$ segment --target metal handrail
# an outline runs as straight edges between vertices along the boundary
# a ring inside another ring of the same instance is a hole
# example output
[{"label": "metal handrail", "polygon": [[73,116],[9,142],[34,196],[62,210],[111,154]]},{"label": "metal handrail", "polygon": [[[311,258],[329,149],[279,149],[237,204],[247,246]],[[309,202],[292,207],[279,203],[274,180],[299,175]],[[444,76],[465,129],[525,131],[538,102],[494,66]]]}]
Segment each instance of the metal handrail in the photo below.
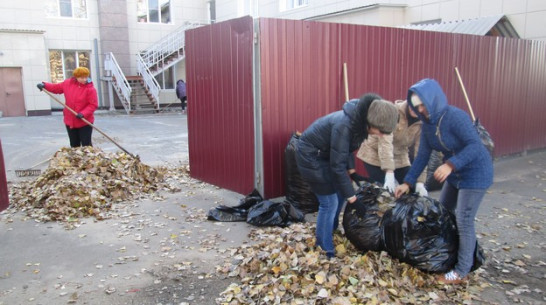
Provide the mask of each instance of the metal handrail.
[{"label": "metal handrail", "polygon": [[145,87],[150,93],[153,97],[155,101],[155,109],[159,110],[159,97],[160,85],[152,74],[149,69],[145,64],[139,55],[137,58],[137,72],[142,78]]},{"label": "metal handrail", "polygon": [[164,61],[168,57],[173,54],[178,52],[184,47],[185,41],[185,31],[189,29],[195,28],[204,24],[200,23],[188,23],[185,25],[180,27],[166,36],[162,38],[159,42],[144,50],[140,52],[139,57],[141,57],[144,64],[149,68],[156,64]]},{"label": "metal handrail", "polygon": [[106,71],[110,71],[110,75],[113,76],[114,86],[118,94],[127,113],[131,111],[130,99],[132,90],[125,76],[115,58],[113,52],[108,52],[110,53],[106,53],[104,64],[104,68]]}]

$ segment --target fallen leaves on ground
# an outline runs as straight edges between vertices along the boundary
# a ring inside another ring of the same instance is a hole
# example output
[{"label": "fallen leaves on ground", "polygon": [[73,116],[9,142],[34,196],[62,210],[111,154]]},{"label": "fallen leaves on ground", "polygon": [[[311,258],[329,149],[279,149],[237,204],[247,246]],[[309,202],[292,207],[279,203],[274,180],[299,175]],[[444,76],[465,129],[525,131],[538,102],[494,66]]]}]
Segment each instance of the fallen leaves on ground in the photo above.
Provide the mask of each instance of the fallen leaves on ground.
[{"label": "fallen leaves on ground", "polygon": [[346,238],[339,233],[334,236],[338,257],[329,260],[318,250],[314,247],[314,223],[294,224],[287,228],[275,228],[254,229],[250,237],[257,242],[252,245],[245,245],[232,251],[231,261],[217,267],[218,272],[239,278],[240,282],[231,284],[217,300],[217,304],[333,304],[337,305],[362,304],[412,304],[451,303],[464,304],[478,298],[479,293],[487,284],[475,273],[471,275],[471,280],[465,285],[440,285],[436,283],[434,275],[425,273],[409,265],[393,259],[385,252],[358,252]]},{"label": "fallen leaves on ground", "polygon": [[141,162],[138,157],[133,157],[123,152],[107,153],[97,148],[91,147],[63,148],[56,152],[52,158],[49,167],[36,179],[14,184],[10,190],[10,208],[24,211],[31,217],[41,221],[51,221],[76,222],[83,217],[93,216],[98,220],[109,218],[108,212],[115,203],[141,198],[148,196],[160,200],[157,194],[158,190],[175,191],[181,191],[175,182],[188,176],[189,170],[185,166],[169,169],[165,167],[151,167]]}]

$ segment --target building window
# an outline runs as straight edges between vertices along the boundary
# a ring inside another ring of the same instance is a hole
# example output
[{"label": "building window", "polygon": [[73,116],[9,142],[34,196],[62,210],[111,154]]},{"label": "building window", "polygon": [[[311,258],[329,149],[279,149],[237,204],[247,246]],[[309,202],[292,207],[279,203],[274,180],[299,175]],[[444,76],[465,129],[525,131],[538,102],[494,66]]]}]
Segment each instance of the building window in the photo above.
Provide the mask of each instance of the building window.
[{"label": "building window", "polygon": [[174,89],[175,87],[175,71],[174,66],[172,66],[155,76],[155,77],[159,84],[162,90],[163,89]]},{"label": "building window", "polygon": [[53,83],[59,83],[63,81],[68,78],[72,77],[73,70],[78,67],[82,66],[87,68],[90,70],[90,51],[73,51],[51,50],[49,53],[51,81]]},{"label": "building window", "polygon": [[87,18],[87,11],[86,0],[47,0],[46,3],[46,15],[49,17],[58,17],[77,18],[82,19]]},{"label": "building window", "polygon": [[167,24],[171,22],[170,4],[170,0],[137,0],[137,21],[144,23],[163,23]]},{"label": "building window", "polygon": [[308,5],[309,1],[310,0],[280,0],[280,11],[283,11],[301,7],[306,6]]}]

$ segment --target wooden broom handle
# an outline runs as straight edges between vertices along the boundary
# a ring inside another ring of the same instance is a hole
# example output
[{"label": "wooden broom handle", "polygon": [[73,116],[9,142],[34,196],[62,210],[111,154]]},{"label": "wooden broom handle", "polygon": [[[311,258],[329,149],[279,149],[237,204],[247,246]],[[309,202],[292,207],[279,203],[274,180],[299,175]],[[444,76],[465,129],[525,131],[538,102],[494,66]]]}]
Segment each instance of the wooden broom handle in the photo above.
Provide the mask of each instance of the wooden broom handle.
[{"label": "wooden broom handle", "polygon": [[345,62],[343,65],[343,77],[344,81],[345,99],[347,101],[349,101],[349,95],[348,82],[347,69],[347,65]]},{"label": "wooden broom handle", "polygon": [[473,122],[474,121],[476,120],[474,115],[473,110],[468,97],[466,90],[461,77],[459,71],[457,67],[455,67],[455,71],[458,78],[459,83],[463,92],[464,96],[468,106]]}]

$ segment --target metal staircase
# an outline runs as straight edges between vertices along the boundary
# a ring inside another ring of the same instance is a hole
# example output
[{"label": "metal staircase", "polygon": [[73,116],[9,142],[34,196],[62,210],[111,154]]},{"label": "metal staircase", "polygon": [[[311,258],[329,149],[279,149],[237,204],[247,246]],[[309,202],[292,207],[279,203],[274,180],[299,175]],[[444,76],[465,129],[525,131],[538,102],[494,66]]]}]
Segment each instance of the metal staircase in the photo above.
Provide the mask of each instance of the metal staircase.
[{"label": "metal staircase", "polygon": [[116,61],[113,53],[106,53],[104,67],[107,75],[104,79],[108,81],[120,100],[125,110],[129,114],[144,110],[148,111],[152,110],[158,112],[160,108],[159,93],[161,88],[154,76],[160,73],[179,62],[185,58],[185,31],[189,29],[201,26],[201,23],[187,23],[166,36],[150,47],[137,54],[137,76],[125,76]]}]

